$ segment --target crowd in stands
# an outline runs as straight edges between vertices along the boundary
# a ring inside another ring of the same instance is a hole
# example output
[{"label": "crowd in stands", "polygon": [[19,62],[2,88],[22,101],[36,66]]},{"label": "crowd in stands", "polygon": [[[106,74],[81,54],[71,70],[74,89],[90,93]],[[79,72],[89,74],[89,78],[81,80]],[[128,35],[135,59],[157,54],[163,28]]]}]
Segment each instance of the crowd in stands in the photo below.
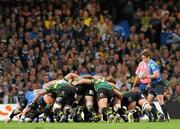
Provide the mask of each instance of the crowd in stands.
[{"label": "crowd in stands", "polygon": [[[180,40],[177,39],[180,37],[180,2],[173,0],[147,0],[144,5],[136,6],[140,0],[129,0],[125,1],[125,6],[122,10],[125,16],[132,16],[130,17],[124,17],[129,21],[131,34],[128,39],[119,36],[113,31],[114,23],[110,14],[106,10],[102,10],[98,0],[17,0],[11,4],[8,0],[1,0],[0,9],[0,103],[17,103],[17,93],[25,92],[25,90],[32,90],[41,88],[44,83],[54,79],[61,79],[71,71],[80,75],[86,74],[107,76],[110,75],[116,79],[117,88],[121,89],[130,90],[135,77],[135,71],[139,62],[141,61],[140,52],[145,48],[149,48],[152,52],[152,59],[156,61],[161,68],[162,76],[166,86],[169,101],[180,101]],[[177,38],[170,43],[166,45],[160,43],[160,36],[161,32],[173,32]]]}]

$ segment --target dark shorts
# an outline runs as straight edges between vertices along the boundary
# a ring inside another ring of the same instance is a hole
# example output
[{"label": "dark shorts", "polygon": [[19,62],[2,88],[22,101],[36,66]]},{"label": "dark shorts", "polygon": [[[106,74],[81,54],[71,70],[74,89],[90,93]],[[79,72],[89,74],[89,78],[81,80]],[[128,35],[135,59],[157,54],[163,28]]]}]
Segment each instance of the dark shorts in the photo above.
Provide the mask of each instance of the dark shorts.
[{"label": "dark shorts", "polygon": [[154,84],[151,84],[151,85],[150,89],[149,94],[151,94],[155,96],[162,94],[163,96],[165,89],[165,87],[163,82],[161,81]]},{"label": "dark shorts", "polygon": [[57,93],[55,92],[50,92],[47,94],[51,97],[55,99],[57,97]]},{"label": "dark shorts", "polygon": [[81,85],[77,85],[76,87],[77,91],[77,95],[88,96],[94,96],[95,94],[95,93],[94,89],[92,85],[88,85],[82,84]]},{"label": "dark shorts", "polygon": [[40,96],[37,101],[38,102],[34,103],[33,107],[31,107],[31,109],[36,110],[37,110],[40,105],[43,109],[47,104],[45,102],[43,98],[43,96]]},{"label": "dark shorts", "polygon": [[130,92],[124,95],[123,96],[122,102],[121,100],[122,105],[127,107],[133,102],[137,102],[137,104],[139,100],[144,99],[144,98],[140,92]]},{"label": "dark shorts", "polygon": [[47,105],[44,100],[43,97],[44,96],[40,96],[38,99],[38,103],[41,107],[45,107]]},{"label": "dark shorts", "polygon": [[112,90],[104,88],[100,88],[99,90],[98,88],[97,95],[97,101],[98,101],[103,98],[107,98],[109,103],[110,102],[113,100],[114,96],[114,94]]},{"label": "dark shorts", "polygon": [[19,105],[23,108],[25,108],[27,106],[28,102],[28,101],[25,97],[21,97],[20,99],[19,97]]},{"label": "dark shorts", "polygon": [[148,95],[147,85],[149,84],[140,83],[139,85],[139,89],[142,94],[146,96]]},{"label": "dark shorts", "polygon": [[66,86],[62,87],[59,89],[58,90],[56,101],[58,103],[62,105],[68,105],[72,106],[73,103],[75,99],[76,92],[76,88],[73,86]]}]

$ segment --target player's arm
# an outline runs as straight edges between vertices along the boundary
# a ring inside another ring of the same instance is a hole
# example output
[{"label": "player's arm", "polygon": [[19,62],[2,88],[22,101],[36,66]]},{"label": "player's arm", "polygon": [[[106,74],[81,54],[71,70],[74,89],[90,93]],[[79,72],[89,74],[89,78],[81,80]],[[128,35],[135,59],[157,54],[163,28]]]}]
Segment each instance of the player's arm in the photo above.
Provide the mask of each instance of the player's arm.
[{"label": "player's arm", "polygon": [[47,88],[51,85],[54,84],[60,80],[54,80],[49,82],[44,84],[43,87],[43,88]]},{"label": "player's arm", "polygon": [[155,78],[157,79],[159,76],[158,70],[157,70],[155,71],[154,71],[152,75],[148,75],[146,76],[152,79]]},{"label": "player's arm", "polygon": [[158,66],[154,65],[155,64],[150,64],[150,70],[151,68],[153,72],[154,73],[150,75],[148,74],[145,76],[148,77],[152,79],[155,78],[156,79],[160,76],[158,70]]},{"label": "player's arm", "polygon": [[36,103],[39,97],[46,94],[47,92],[47,90],[45,89],[43,89],[39,91],[35,96],[32,102],[32,103]]},{"label": "player's arm", "polygon": [[80,78],[87,79],[93,79],[93,76],[91,75],[83,75],[79,77],[82,77]]},{"label": "player's arm", "polygon": [[[30,111],[32,108],[34,110],[36,108],[38,103],[37,102],[38,98],[42,95],[44,95],[48,92],[44,89],[43,89],[39,91],[35,96],[31,104],[28,106],[28,110],[26,112]],[[25,112],[25,114],[26,114],[26,113]]]},{"label": "player's arm", "polygon": [[136,75],[135,79],[133,83],[133,85],[131,89],[132,92],[136,92],[139,91],[137,83],[139,83],[140,79],[137,75]]},{"label": "player's arm", "polygon": [[114,87],[112,88],[117,88],[116,84],[109,82],[108,83],[112,86]]},{"label": "player's arm", "polygon": [[116,84],[116,80],[111,76],[107,76],[109,77],[105,77],[105,80],[114,84]]},{"label": "player's arm", "polygon": [[114,87],[113,91],[115,95],[117,95],[120,100],[122,100],[122,94],[119,89],[115,88]]},{"label": "player's arm", "polygon": [[94,75],[93,78],[98,79],[103,79],[103,77],[99,75]]},{"label": "player's arm", "polygon": [[137,87],[137,84],[140,80],[140,78],[136,75],[134,82],[133,81],[133,86],[131,87]]},{"label": "player's arm", "polygon": [[64,77],[64,80],[69,81],[70,81],[75,78],[78,78],[80,76],[74,73],[70,73],[68,74]]},{"label": "player's arm", "polygon": [[114,94],[118,96],[119,99],[122,99],[122,94],[119,89],[118,90],[116,84],[109,82],[108,83],[113,86],[113,90]]},{"label": "player's arm", "polygon": [[139,76],[137,75],[140,74],[140,70],[141,64],[140,66],[141,62],[140,62],[137,68],[135,73],[136,75],[135,79],[133,83],[132,89],[138,86],[137,85],[137,84],[140,80]]},{"label": "player's arm", "polygon": [[93,82],[89,79],[80,79],[82,80],[74,81],[73,80],[72,85],[76,85],[85,84],[91,84]]},{"label": "player's arm", "polygon": [[137,91],[138,89],[137,83],[140,81],[140,78],[136,75],[134,82],[133,81],[132,91]]},{"label": "player's arm", "polygon": [[93,77],[92,75],[93,79],[97,80],[102,79],[103,79],[103,77],[98,75],[94,75]]}]

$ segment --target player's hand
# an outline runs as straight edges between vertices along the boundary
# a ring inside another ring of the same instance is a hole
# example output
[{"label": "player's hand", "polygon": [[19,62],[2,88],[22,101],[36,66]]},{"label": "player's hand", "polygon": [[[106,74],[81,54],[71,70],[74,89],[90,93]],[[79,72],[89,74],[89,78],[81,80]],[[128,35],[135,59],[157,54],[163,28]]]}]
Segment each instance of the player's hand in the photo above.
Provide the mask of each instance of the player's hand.
[{"label": "player's hand", "polygon": [[145,73],[141,76],[141,79],[144,79],[148,77],[148,75],[149,74]]},{"label": "player's hand", "polygon": [[73,86],[76,86],[77,85],[77,81],[75,81],[71,82],[72,87]]}]

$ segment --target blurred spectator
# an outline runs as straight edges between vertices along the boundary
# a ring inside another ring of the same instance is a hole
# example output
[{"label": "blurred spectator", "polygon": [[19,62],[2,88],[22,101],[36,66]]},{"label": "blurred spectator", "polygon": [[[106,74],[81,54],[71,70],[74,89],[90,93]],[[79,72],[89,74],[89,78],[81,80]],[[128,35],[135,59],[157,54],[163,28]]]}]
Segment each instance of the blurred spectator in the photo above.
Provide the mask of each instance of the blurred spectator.
[{"label": "blurred spectator", "polygon": [[13,103],[18,103],[18,99],[17,96],[18,90],[16,85],[14,84],[12,84],[10,88],[8,88],[10,89],[6,91],[4,97],[3,98],[3,102],[4,104]]},{"label": "blurred spectator", "polygon": [[175,94],[176,90],[177,81],[176,78],[172,77],[170,80],[169,84],[171,89],[172,89],[172,99],[175,100],[176,98]]},{"label": "blurred spectator", "polygon": [[179,82],[176,87],[175,94],[175,98],[179,103],[180,101],[180,82]]},{"label": "blurred spectator", "polygon": [[122,87],[123,85],[127,87],[127,90],[131,90],[131,85],[127,79],[127,77],[122,74],[120,74],[119,77],[118,79],[117,77],[116,84],[118,88],[118,89],[122,89]]}]

